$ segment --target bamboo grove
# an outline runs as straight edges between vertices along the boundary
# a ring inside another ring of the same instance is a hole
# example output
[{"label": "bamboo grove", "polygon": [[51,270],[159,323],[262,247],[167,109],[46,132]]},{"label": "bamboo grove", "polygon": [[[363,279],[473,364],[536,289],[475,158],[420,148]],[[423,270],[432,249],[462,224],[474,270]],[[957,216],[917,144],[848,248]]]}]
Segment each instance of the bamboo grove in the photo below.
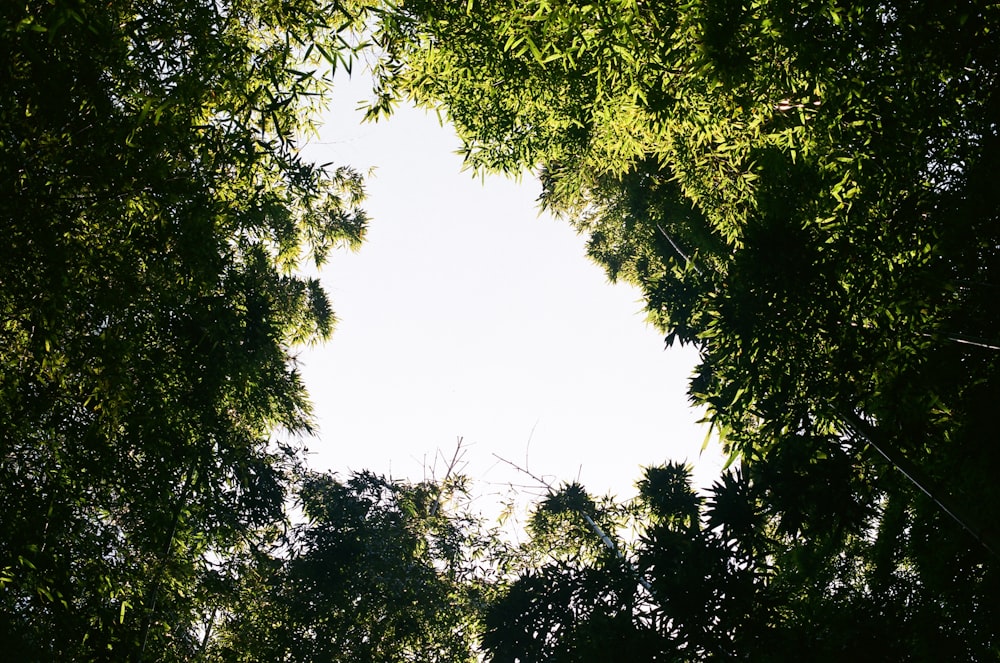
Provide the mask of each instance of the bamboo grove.
[{"label": "bamboo grove", "polygon": [[[994,477],[1000,453],[993,416],[1000,393],[1000,187],[1000,7],[984,1],[842,3],[837,0],[430,0],[325,2],[321,0],[15,0],[0,7],[0,594],[0,633],[13,660],[248,661],[604,661],[803,660],[983,661],[1000,659],[1000,485]],[[319,167],[300,157],[299,142],[334,89],[331,74],[365,62],[373,71],[370,119],[389,119],[400,102],[435,108],[458,130],[470,168],[538,178],[542,204],[576,228],[609,276],[641,287],[650,319],[670,344],[692,344],[702,358],[688,389],[732,457],[713,487],[691,487],[688,470],[674,463],[645,469],[635,499],[597,498],[575,483],[545,489],[517,546],[472,513],[463,476],[409,485],[364,472],[344,478],[309,470],[300,440],[313,431],[312,412],[294,359],[297,346],[330,338],[335,319],[325,291],[301,269],[365,238],[364,181],[349,165]]]}]

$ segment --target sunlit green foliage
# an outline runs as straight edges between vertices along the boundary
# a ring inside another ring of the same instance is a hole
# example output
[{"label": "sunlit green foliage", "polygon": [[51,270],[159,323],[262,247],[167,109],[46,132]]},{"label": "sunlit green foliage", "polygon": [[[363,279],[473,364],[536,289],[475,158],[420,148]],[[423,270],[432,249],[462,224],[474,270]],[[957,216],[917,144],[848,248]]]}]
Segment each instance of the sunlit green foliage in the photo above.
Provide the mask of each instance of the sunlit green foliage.
[{"label": "sunlit green foliage", "polygon": [[[643,288],[651,320],[674,342],[695,344],[702,356],[689,395],[706,413],[732,455],[753,467],[762,501],[785,536],[805,536],[818,566],[797,580],[812,602],[831,589],[821,570],[840,559],[846,569],[860,553],[849,541],[875,530],[882,577],[908,577],[908,600],[955,627],[943,641],[967,661],[960,628],[932,607],[939,594],[957,598],[948,615],[996,614],[984,604],[996,584],[1000,493],[992,472],[1000,459],[993,414],[1000,391],[1000,278],[1000,191],[992,183],[1000,152],[1000,12],[995,3],[967,1],[841,3],[834,0],[643,2],[632,0],[475,0],[456,4],[414,0],[385,10],[376,36],[383,49],[372,115],[388,112],[399,98],[441,108],[459,130],[471,168],[539,175],[542,204],[566,217],[588,239],[589,253],[611,276]],[[898,644],[908,655],[933,661],[930,641]]]},{"label": "sunlit green foliage", "polygon": [[318,282],[293,275],[300,260],[320,261],[333,245],[357,246],[365,228],[360,177],[345,168],[327,172],[299,159],[295,140],[310,127],[308,111],[327,86],[316,54],[346,53],[338,33],[353,20],[345,9],[311,0],[278,3],[204,0],[128,1],[35,0],[3,3],[0,16],[0,271],[0,630],[11,660],[190,660],[201,644],[199,630],[223,584],[217,581],[229,552],[244,547],[282,517],[287,472],[299,462],[297,444],[278,444],[275,430],[296,436],[309,429],[309,408],[291,352],[295,344],[327,337],[334,322],[329,304]]},{"label": "sunlit green foliage", "polygon": [[[1000,191],[992,182],[1000,157],[1000,14],[993,3],[969,1],[846,3],[828,0],[644,2],[639,0],[412,0],[401,4],[192,0],[21,0],[0,11],[0,358],[0,630],[8,656],[18,660],[474,660],[477,633],[492,660],[802,660],[996,660],[1000,485],[993,478],[1000,318]],[[642,287],[651,319],[673,341],[697,345],[703,359],[689,390],[741,465],[704,497],[692,491],[683,467],[647,470],[634,504],[592,499],[576,484],[547,496],[529,523],[530,544],[515,550],[493,545],[472,520],[439,511],[445,485],[404,486],[363,474],[346,481],[303,473],[296,436],[310,430],[310,409],[294,364],[294,346],[329,336],[334,316],[318,282],[295,275],[304,261],[320,262],[335,245],[357,246],[365,231],[361,179],[348,168],[326,171],[301,160],[295,146],[329,83],[321,72],[350,65],[355,31],[370,28],[376,61],[375,117],[405,98],[443,109],[459,130],[471,167],[539,175],[543,203],[576,225],[610,276]],[[284,532],[283,506],[295,475],[306,523]]]},{"label": "sunlit green foliage", "polygon": [[295,528],[273,555],[261,555],[244,573],[245,588],[220,627],[220,636],[208,656],[213,661],[342,661],[350,663],[408,661],[472,662],[479,628],[478,606],[482,601],[481,578],[474,571],[472,552],[488,543],[470,539],[480,532],[467,513],[441,506],[454,496],[462,500],[461,486],[454,483],[407,485],[362,472],[343,482],[329,475],[308,475],[298,495],[307,521]]},{"label": "sunlit green foliage", "polygon": [[[590,240],[591,253],[615,277],[641,285],[647,294],[651,318],[675,339],[700,345],[705,361],[692,396],[710,406],[717,423],[741,448],[740,429],[751,423],[825,431],[843,424],[840,409],[882,419],[904,416],[935,421],[951,406],[933,384],[921,383],[906,415],[891,404],[938,356],[990,370],[988,311],[996,253],[994,210],[985,176],[993,166],[997,108],[990,90],[1000,67],[996,8],[978,3],[876,3],[846,6],[827,0],[730,3],[549,2],[486,2],[463,3],[408,2],[384,17],[380,39],[387,53],[380,73],[381,111],[396,97],[443,105],[466,144],[470,166],[514,172],[540,168],[544,203],[565,214]],[[976,339],[981,346],[952,347]]]}]

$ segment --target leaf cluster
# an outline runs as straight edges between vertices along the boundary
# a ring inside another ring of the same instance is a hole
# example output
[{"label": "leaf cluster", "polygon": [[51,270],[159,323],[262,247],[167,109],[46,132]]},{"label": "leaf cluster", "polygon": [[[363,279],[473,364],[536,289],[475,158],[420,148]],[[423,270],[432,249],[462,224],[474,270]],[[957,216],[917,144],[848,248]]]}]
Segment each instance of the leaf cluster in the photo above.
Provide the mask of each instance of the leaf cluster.
[{"label": "leaf cluster", "polygon": [[17,660],[193,659],[214,600],[226,590],[226,558],[269,536],[281,520],[289,473],[301,462],[296,437],[311,430],[310,408],[292,354],[297,344],[328,337],[335,319],[320,283],[293,273],[304,260],[320,261],[334,245],[358,246],[366,225],[361,178],[347,167],[329,171],[301,160],[296,142],[310,127],[310,113],[329,85],[311,45],[345,53],[340,33],[360,18],[344,9],[311,0],[259,3],[182,0],[90,2],[56,0],[4,3],[0,13],[0,214],[5,240],[0,250],[0,579],[0,632]]}]

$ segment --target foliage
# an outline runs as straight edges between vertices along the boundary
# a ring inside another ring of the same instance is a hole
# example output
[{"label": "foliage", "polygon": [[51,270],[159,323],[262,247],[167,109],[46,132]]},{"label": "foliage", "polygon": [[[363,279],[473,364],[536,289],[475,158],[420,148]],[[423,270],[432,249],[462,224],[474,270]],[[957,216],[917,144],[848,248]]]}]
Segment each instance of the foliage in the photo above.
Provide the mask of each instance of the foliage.
[{"label": "foliage", "polygon": [[470,539],[478,532],[468,514],[443,510],[440,505],[462,491],[459,483],[406,485],[362,472],[342,482],[329,475],[306,475],[298,495],[307,521],[291,531],[284,546],[260,557],[246,573],[243,593],[224,623],[212,655],[223,661],[256,661],[260,660],[380,662],[403,661],[475,661],[474,647],[478,629],[478,608],[483,594],[471,563],[472,549],[484,544]]},{"label": "foliage", "polygon": [[[765,478],[758,463],[724,474],[705,496],[693,492],[686,468],[674,464],[647,469],[638,485],[641,494],[632,502],[604,505],[624,517],[619,531],[635,530],[638,536],[618,540],[602,554],[576,557],[571,565],[565,555],[551,555],[521,572],[486,612],[484,644],[488,660],[526,662],[612,660],[673,661],[733,660],[798,661],[806,651],[811,660],[976,661],[995,660],[1000,628],[995,611],[987,607],[997,582],[961,583],[962,591],[943,591],[940,586],[925,585],[921,570],[910,567],[912,560],[885,559],[886,518],[864,513],[843,514],[823,531],[793,532],[770,492],[802,487],[786,479]],[[545,517],[551,503],[581,495],[580,486],[569,486],[537,506],[536,517]],[[899,521],[909,516],[896,512],[894,537],[913,537]],[[576,498],[570,512],[582,521],[586,503]],[[551,550],[547,538],[526,543],[528,549]]]},{"label": "foliage", "polygon": [[[841,3],[830,0],[757,0],[753,2],[638,2],[627,0],[438,3],[416,0],[383,12],[377,39],[383,49],[372,115],[389,112],[398,98],[443,107],[460,132],[470,166],[516,173],[534,169],[543,185],[542,203],[567,217],[588,238],[590,254],[610,275],[643,288],[651,320],[673,341],[695,344],[702,358],[689,390],[733,455],[754,461],[779,456],[803,473],[829,456],[848,457],[836,476],[816,478],[858,497],[851,509],[878,510],[873,495],[885,490],[919,514],[916,520],[958,547],[921,552],[933,556],[971,555],[985,565],[984,551],[957,552],[980,542],[999,554],[997,485],[990,470],[1000,458],[989,405],[998,398],[999,312],[997,190],[989,181],[1000,152],[1000,106],[994,93],[1000,70],[1000,15],[994,2]],[[942,521],[920,493],[904,487],[885,467],[899,468],[956,519]],[[865,492],[866,479],[876,480],[878,490]]]},{"label": "foliage", "polygon": [[360,177],[345,167],[329,172],[300,160],[295,141],[309,126],[308,113],[329,84],[317,71],[319,52],[347,57],[339,32],[355,20],[344,7],[307,0],[280,3],[203,0],[85,2],[81,0],[5,2],[0,13],[0,207],[5,240],[0,252],[0,630],[9,656],[18,660],[190,660],[201,646],[202,621],[225,584],[226,557],[263,536],[281,518],[287,473],[299,463],[297,444],[277,442],[310,430],[309,406],[292,355],[294,345],[328,336],[334,320],[319,282],[292,274],[302,259],[321,260],[333,245],[357,246],[365,228]]},{"label": "foliage", "polygon": [[[645,287],[653,319],[679,341],[699,344],[706,357],[698,398],[714,407],[722,425],[737,425],[743,413],[783,424],[790,420],[770,410],[785,407],[798,419],[811,410],[819,427],[839,417],[816,403],[817,391],[874,416],[903,373],[921,371],[932,353],[952,353],[951,342],[989,334],[968,298],[984,304],[995,252],[993,210],[983,175],[991,169],[996,115],[991,83],[998,70],[994,8],[950,3],[858,6],[849,10],[823,2],[758,2],[740,5],[613,2],[441,3],[411,2],[383,19],[380,38],[388,54],[380,70],[381,112],[398,96],[444,105],[467,145],[470,165],[512,171],[541,167],[545,203],[566,214],[591,239],[591,253],[615,276]],[[890,375],[870,373],[888,364]],[[936,407],[928,393],[924,411]],[[958,213],[967,224],[949,223]]]},{"label": "foliage", "polygon": [[[6,231],[0,262],[0,634],[17,660],[474,660],[478,633],[485,654],[496,661],[797,659],[992,660],[998,655],[998,564],[955,521],[997,552],[1000,488],[991,475],[1000,457],[991,414],[998,396],[998,190],[991,184],[1000,154],[1000,9],[974,0],[925,2],[556,0],[382,3],[30,0],[0,8],[0,215]],[[740,463],[705,496],[693,492],[683,467],[648,469],[634,503],[595,500],[576,484],[554,492],[535,510],[524,549],[503,550],[469,518],[439,510],[450,484],[401,485],[363,473],[345,481],[302,473],[297,436],[310,431],[310,411],[294,362],[295,345],[327,337],[334,319],[319,283],[295,274],[305,259],[320,263],[334,245],[357,246],[364,233],[361,178],[347,167],[331,171],[302,162],[295,146],[330,83],[316,68],[350,65],[354,32],[365,26],[378,47],[373,118],[404,98],[444,108],[463,138],[471,167],[539,174],[544,204],[571,220],[609,276],[643,288],[651,320],[673,341],[696,344],[703,358],[689,390]],[[282,509],[293,476],[306,522],[287,531]]]},{"label": "foliage", "polygon": [[[413,0],[383,11],[376,39],[383,48],[371,115],[386,114],[400,98],[442,108],[457,127],[471,168],[539,174],[542,204],[566,217],[588,240],[589,254],[615,278],[643,288],[651,321],[673,342],[695,344],[702,356],[688,392],[753,480],[732,484],[757,491],[742,521],[720,521],[744,556],[754,549],[747,529],[760,512],[779,541],[789,561],[759,609],[767,618],[750,631],[785,639],[776,650],[794,652],[804,633],[830,634],[819,658],[848,659],[833,641],[849,632],[890,659],[995,658],[996,612],[984,607],[997,580],[1000,510],[993,470],[1000,458],[992,410],[1000,391],[998,190],[990,182],[1000,154],[1000,106],[995,92],[1000,71],[1000,15],[996,4],[976,1],[843,3],[831,0],[639,2],[632,0],[477,0],[463,4]],[[727,565],[710,530],[698,529],[689,504],[668,524],[651,523],[651,545],[674,569],[695,568],[680,584],[691,596],[674,598],[697,616],[704,605],[720,615],[717,629],[703,616],[692,629],[677,631],[689,657],[767,655],[750,641],[722,638],[729,591],[719,586]],[[894,628],[900,639],[879,639],[865,624]],[[717,578],[705,588],[696,579]]]}]

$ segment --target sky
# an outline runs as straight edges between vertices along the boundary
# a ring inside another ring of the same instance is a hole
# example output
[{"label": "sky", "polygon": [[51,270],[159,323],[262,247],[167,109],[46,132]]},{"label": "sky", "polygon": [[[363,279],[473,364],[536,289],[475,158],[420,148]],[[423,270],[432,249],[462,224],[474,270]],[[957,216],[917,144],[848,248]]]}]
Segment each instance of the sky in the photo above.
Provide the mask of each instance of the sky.
[{"label": "sky", "polygon": [[515,464],[552,484],[579,479],[593,494],[630,495],[642,467],[674,460],[695,464],[697,485],[708,487],[717,475],[722,462],[715,444],[700,454],[708,427],[697,422],[703,414],[687,406],[686,386],[697,357],[690,348],[664,348],[663,336],[646,323],[640,291],[623,284],[610,284],[602,268],[585,257],[584,241],[566,222],[538,212],[538,183],[528,176],[519,182],[496,176],[480,177],[463,170],[457,136],[432,113],[401,107],[389,121],[363,124],[356,106],[367,96],[363,78],[336,87],[333,103],[306,151],[307,157],[368,172],[366,209],[373,221],[360,252],[334,252],[319,274],[339,320],[330,342],[300,351],[298,359],[320,423],[318,438],[308,441],[311,467],[346,472],[366,469],[408,481],[443,475],[443,456],[450,458],[460,437],[465,451],[459,469],[475,481],[475,491],[486,498],[503,494],[511,484],[537,488],[537,483],[499,459]]}]

